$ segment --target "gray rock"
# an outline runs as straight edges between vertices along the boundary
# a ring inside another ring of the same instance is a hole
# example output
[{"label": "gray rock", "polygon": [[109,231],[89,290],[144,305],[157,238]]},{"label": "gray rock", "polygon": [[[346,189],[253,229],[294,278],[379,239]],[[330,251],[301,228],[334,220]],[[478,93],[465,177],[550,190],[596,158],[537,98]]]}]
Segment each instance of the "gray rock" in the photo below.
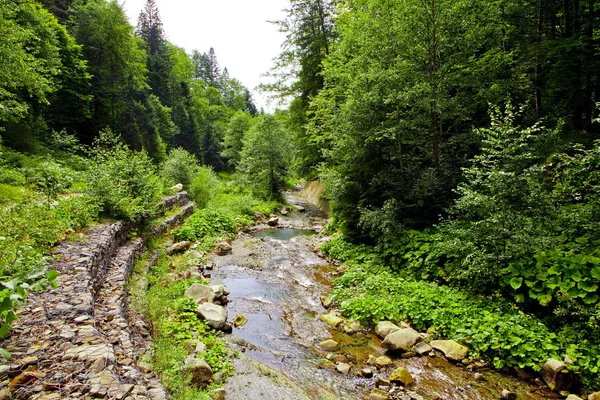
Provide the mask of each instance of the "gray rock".
[{"label": "gray rock", "polygon": [[275,217],[272,218],[271,217],[267,223],[270,226],[277,226],[279,223],[279,218]]},{"label": "gray rock", "polygon": [[515,400],[517,397],[515,393],[510,391],[506,389],[505,388],[502,392],[502,399],[505,400]]},{"label": "gray rock", "polygon": [[569,394],[566,399],[567,400],[583,400],[582,398],[574,394]]},{"label": "gray rock", "polygon": [[399,329],[387,335],[382,343],[382,347],[394,351],[400,350],[406,352],[410,351],[415,344],[423,340],[420,334],[416,331],[412,329],[408,328]]},{"label": "gray rock", "polygon": [[381,338],[384,339],[392,332],[400,330],[401,328],[389,321],[380,321],[377,325],[375,329],[376,334]]},{"label": "gray rock", "polygon": [[349,373],[351,368],[349,364],[345,363],[339,363],[336,367],[337,371],[343,374],[347,374]]},{"label": "gray rock", "polygon": [[324,350],[327,351],[333,351],[337,348],[338,344],[339,343],[331,339],[329,339],[319,343],[319,347]]},{"label": "gray rock", "polygon": [[211,368],[205,360],[190,356],[185,361],[182,369],[185,373],[190,374],[191,378],[191,385],[195,387],[204,387],[209,384],[213,377],[213,372]]},{"label": "gray rock", "polygon": [[414,346],[414,350],[418,355],[422,356],[427,354],[431,352],[432,351],[432,347],[427,343],[422,341],[418,343]]},{"label": "gray rock", "polygon": [[229,294],[229,290],[223,285],[214,285],[210,287],[212,289],[214,293],[216,298],[220,298],[225,296]]},{"label": "gray rock", "polygon": [[214,302],[216,296],[214,291],[212,287],[207,285],[197,284],[193,284],[185,291],[184,295],[193,299],[198,304],[202,304],[207,302],[210,303]]},{"label": "gray rock", "polygon": [[554,391],[560,391],[569,388],[571,384],[572,378],[570,373],[566,371],[567,365],[563,362],[555,359],[549,358],[544,364],[542,368],[541,374],[543,379],[550,389]]},{"label": "gray rock", "polygon": [[433,348],[442,352],[449,359],[455,361],[461,361],[467,357],[468,352],[468,348],[452,340],[433,340],[430,344]]},{"label": "gray rock", "polygon": [[230,244],[225,241],[221,241],[221,242],[216,243],[214,252],[219,255],[224,255],[228,254],[232,252],[232,248],[231,244]]},{"label": "gray rock", "polygon": [[228,316],[227,311],[224,307],[220,306],[210,303],[202,303],[198,308],[198,312],[201,317],[208,323],[208,325],[216,329],[222,329],[225,325]]},{"label": "gray rock", "polygon": [[166,253],[170,255],[175,253],[182,252],[186,250],[191,246],[191,242],[187,241],[183,241],[174,244],[167,249]]}]

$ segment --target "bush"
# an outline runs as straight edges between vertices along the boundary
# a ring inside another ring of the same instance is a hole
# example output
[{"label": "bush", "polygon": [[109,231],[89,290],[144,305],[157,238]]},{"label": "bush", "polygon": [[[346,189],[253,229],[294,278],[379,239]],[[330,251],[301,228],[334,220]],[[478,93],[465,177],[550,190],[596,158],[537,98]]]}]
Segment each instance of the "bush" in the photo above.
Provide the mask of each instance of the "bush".
[{"label": "bush", "polygon": [[198,161],[192,154],[181,148],[177,148],[170,151],[165,161],[161,166],[161,175],[165,180],[166,183],[171,186],[181,183],[186,189],[190,187],[199,169]]},{"label": "bush", "polygon": [[104,130],[95,141],[91,154],[92,159],[90,169],[87,174],[88,185],[86,191],[98,205],[101,215],[111,218],[138,221],[151,218],[156,214],[158,201],[162,192],[162,185],[151,160],[145,152],[132,152],[108,130]]},{"label": "bush", "polygon": [[189,218],[182,227],[173,232],[174,237],[179,240],[185,240],[194,241],[209,236],[221,236],[234,237],[237,226],[233,217],[222,212],[210,209],[205,209],[196,212]]},{"label": "bush", "polygon": [[212,197],[218,189],[219,183],[214,173],[210,167],[199,167],[197,173],[192,182],[189,188],[189,193],[191,198],[199,209],[205,208]]}]

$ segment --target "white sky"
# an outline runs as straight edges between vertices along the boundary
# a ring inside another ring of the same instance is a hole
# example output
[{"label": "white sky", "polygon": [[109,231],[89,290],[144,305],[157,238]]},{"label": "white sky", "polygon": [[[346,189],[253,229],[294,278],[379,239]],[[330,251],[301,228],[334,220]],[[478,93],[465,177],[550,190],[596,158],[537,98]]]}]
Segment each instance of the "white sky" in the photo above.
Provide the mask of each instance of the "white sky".
[{"label": "white sky", "polygon": [[[282,10],[289,7],[289,0],[156,0],[167,38],[171,43],[184,48],[189,54],[194,48],[203,53],[214,47],[221,68],[227,67],[230,77],[238,79],[252,91],[257,108],[263,107],[267,110],[272,110],[274,106],[267,106],[266,99],[253,89],[259,84],[267,79],[260,76],[268,71],[273,64],[272,59],[279,55],[285,35],[277,31],[277,26],[266,21],[283,19],[286,15]],[[147,0],[119,0],[128,16],[132,25],[136,26],[138,16]]]}]

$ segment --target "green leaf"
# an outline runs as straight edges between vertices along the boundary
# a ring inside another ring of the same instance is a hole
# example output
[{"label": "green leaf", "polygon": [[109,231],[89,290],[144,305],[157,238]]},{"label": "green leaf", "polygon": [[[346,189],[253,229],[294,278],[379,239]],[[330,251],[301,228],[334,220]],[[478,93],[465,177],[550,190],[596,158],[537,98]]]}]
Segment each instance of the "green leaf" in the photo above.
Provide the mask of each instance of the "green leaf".
[{"label": "green leaf", "polygon": [[56,279],[60,274],[58,271],[52,270],[50,271],[48,271],[46,275],[46,278],[48,281],[52,281]]},{"label": "green leaf", "polygon": [[583,290],[587,292],[596,292],[599,286],[596,284],[588,280],[583,280],[577,284],[578,287]]},{"label": "green leaf", "polygon": [[590,270],[592,278],[597,279],[595,280],[600,280],[600,266],[596,266]]},{"label": "green leaf", "polygon": [[583,299],[583,301],[584,303],[589,305],[593,304],[597,302],[599,297],[597,294],[593,293],[587,293]]},{"label": "green leaf", "polygon": [[6,361],[10,361],[11,359],[11,354],[6,350],[5,349],[0,347],[0,354]]},{"label": "green leaf", "polygon": [[513,277],[510,281],[510,283],[511,287],[515,290],[519,289],[522,285],[523,281],[523,278]]}]

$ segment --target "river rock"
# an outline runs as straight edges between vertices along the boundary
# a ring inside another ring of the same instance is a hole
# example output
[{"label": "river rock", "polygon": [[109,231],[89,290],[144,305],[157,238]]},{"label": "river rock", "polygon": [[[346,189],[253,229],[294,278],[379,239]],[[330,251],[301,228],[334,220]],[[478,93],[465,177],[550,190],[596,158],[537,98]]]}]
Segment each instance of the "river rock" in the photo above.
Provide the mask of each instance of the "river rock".
[{"label": "river rock", "polygon": [[331,339],[330,339],[320,342],[318,346],[322,349],[326,351],[333,351],[337,348],[338,344],[339,343]]},{"label": "river rock", "polygon": [[207,302],[210,303],[214,302],[216,296],[213,288],[207,285],[197,284],[197,283],[191,285],[184,293],[185,296],[193,299],[198,304],[202,304]]},{"label": "river rock", "polygon": [[372,355],[369,355],[367,362],[367,364],[371,365],[375,365],[376,361],[376,357]]},{"label": "river rock", "polygon": [[600,392],[594,392],[588,396],[588,400],[600,400]]},{"label": "river rock", "polygon": [[347,374],[349,373],[351,368],[349,364],[345,363],[338,363],[336,367],[337,371],[343,374]]},{"label": "river rock", "polygon": [[516,400],[517,398],[516,394],[506,389],[505,388],[502,392],[501,397],[504,400]]},{"label": "river rock", "polygon": [[226,286],[222,285],[212,285],[214,286],[210,286],[214,293],[216,298],[222,298],[226,296],[230,293]]},{"label": "river rock", "polygon": [[484,379],[484,375],[478,372],[476,372],[473,376],[476,381],[483,381]]},{"label": "river rock", "polygon": [[232,252],[232,248],[231,244],[230,244],[225,241],[219,241],[215,246],[214,253],[221,256],[226,255]]},{"label": "river rock", "polygon": [[204,387],[209,384],[213,377],[213,372],[211,368],[205,360],[190,356],[185,361],[182,370],[191,376],[191,385],[195,387]]},{"label": "river rock", "polygon": [[275,217],[271,218],[270,218],[267,223],[268,225],[274,227],[278,225],[279,225],[279,218]]},{"label": "river rock", "polygon": [[564,362],[551,358],[544,363],[541,373],[543,379],[551,390],[558,391],[566,389],[570,386],[571,382],[571,377],[570,373],[565,371],[567,366]]},{"label": "river rock", "polygon": [[427,343],[423,341],[421,341],[414,346],[414,352],[421,356],[428,354],[432,351],[432,347]]},{"label": "river rock", "polygon": [[392,360],[389,357],[385,356],[381,356],[375,359],[375,365],[380,368],[388,366],[392,364]]},{"label": "river rock", "polygon": [[583,400],[582,398],[574,394],[569,394],[566,398],[566,400]]},{"label": "river rock", "polygon": [[336,315],[332,312],[329,312],[331,313],[320,315],[320,319],[329,325],[335,328],[342,324],[344,320]]},{"label": "river rock", "polygon": [[468,352],[468,348],[452,340],[433,340],[430,344],[433,348],[442,352],[449,359],[455,361],[461,361],[467,357]]},{"label": "river rock", "polygon": [[400,367],[395,370],[392,373],[389,378],[389,380],[393,383],[400,383],[404,385],[410,385],[413,381],[412,375],[410,373],[407,369],[403,367]]},{"label": "river rock", "polygon": [[167,249],[166,253],[170,255],[173,254],[187,250],[191,245],[191,242],[187,241],[183,241],[174,244]]},{"label": "river rock", "polygon": [[329,296],[321,296],[320,299],[321,303],[325,308],[329,308],[332,306],[333,302],[333,297]]},{"label": "river rock", "polygon": [[405,352],[410,351],[415,344],[423,340],[420,334],[416,331],[412,329],[408,328],[399,329],[388,334],[385,339],[382,343],[382,347],[394,351],[401,350]]},{"label": "river rock", "polygon": [[366,378],[370,378],[373,377],[373,370],[370,368],[364,368],[360,370],[360,375]]},{"label": "river rock", "polygon": [[389,321],[380,321],[377,325],[375,329],[376,334],[381,338],[384,339],[392,332],[400,330],[401,328]]},{"label": "river rock", "polygon": [[387,379],[378,376],[375,380],[375,387],[387,387],[391,386],[391,382]]},{"label": "river rock", "polygon": [[198,308],[198,312],[203,319],[205,319],[208,325],[216,329],[221,329],[224,327],[227,320],[227,311],[224,307],[220,306],[210,303],[202,303]]},{"label": "river rock", "polygon": [[239,328],[244,325],[248,322],[247,318],[243,315],[242,314],[238,314],[234,317],[233,321],[233,325],[237,328]]},{"label": "river rock", "polygon": [[367,400],[386,400],[389,398],[388,393],[380,389],[376,388],[375,388],[373,389],[372,389],[367,398]]},{"label": "river rock", "polygon": [[336,365],[332,361],[325,359],[321,359],[318,363],[318,368],[321,369],[336,370]]}]

